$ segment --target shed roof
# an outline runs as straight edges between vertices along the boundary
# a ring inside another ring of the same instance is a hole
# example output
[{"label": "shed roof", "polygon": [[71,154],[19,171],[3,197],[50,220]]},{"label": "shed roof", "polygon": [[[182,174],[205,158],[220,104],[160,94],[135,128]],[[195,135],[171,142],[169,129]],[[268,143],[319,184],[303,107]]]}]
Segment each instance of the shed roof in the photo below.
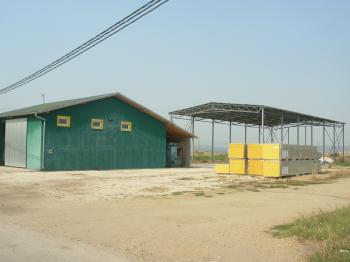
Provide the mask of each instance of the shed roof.
[{"label": "shed roof", "polygon": [[172,122],[165,118],[157,114],[149,109],[119,93],[114,93],[100,95],[82,98],[61,101],[41,104],[20,109],[2,113],[0,113],[0,118],[11,118],[31,115],[38,114],[48,113],[56,110],[90,102],[107,98],[111,97],[115,97],[120,100],[126,103],[144,113],[152,117],[165,124],[167,132],[167,137],[182,138],[188,138],[193,137],[191,133],[179,127]]},{"label": "shed roof", "polygon": [[321,125],[346,124],[335,120],[333,120],[310,115],[272,107],[263,105],[240,104],[211,102],[205,104],[184,109],[171,112],[170,114],[174,116],[184,116],[197,118],[197,120],[206,119],[231,122],[241,124],[247,124],[253,126],[258,126],[262,124],[262,112],[264,109],[264,126],[268,126],[272,127],[281,125],[282,115],[283,117],[283,125],[293,125],[298,123],[317,125]]}]

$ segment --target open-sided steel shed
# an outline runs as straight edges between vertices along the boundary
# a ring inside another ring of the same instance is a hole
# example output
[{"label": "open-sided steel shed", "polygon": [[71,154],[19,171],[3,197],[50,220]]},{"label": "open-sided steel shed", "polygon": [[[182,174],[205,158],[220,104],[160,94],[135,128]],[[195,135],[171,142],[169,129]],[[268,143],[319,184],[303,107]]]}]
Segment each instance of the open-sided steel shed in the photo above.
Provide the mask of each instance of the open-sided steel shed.
[{"label": "open-sided steel shed", "polygon": [[[212,126],[212,143],[211,147],[212,155],[212,162],[214,162],[214,141],[215,123],[224,124],[229,125],[229,140],[231,143],[232,125],[244,126],[245,130],[245,144],[247,141],[247,127],[258,128],[258,135],[259,143],[270,143],[277,142],[283,144],[289,144],[290,140],[290,128],[297,128],[297,144],[301,144],[300,137],[300,129],[304,126],[305,136],[305,145],[307,142],[307,127],[310,127],[310,144],[314,146],[314,132],[313,128],[317,126],[323,128],[323,157],[325,156],[326,150],[326,138],[328,137],[332,144],[331,153],[341,153],[344,160],[344,143],[345,133],[344,131],[345,123],[338,121],[306,114],[291,111],[263,105],[237,104],[229,103],[220,103],[212,102],[201,105],[175,111],[169,113],[172,119],[182,119],[191,121],[192,134],[195,135],[195,121],[211,122]],[[193,136],[192,147],[192,152],[194,152],[194,138]],[[277,134],[279,131],[280,135]]]}]

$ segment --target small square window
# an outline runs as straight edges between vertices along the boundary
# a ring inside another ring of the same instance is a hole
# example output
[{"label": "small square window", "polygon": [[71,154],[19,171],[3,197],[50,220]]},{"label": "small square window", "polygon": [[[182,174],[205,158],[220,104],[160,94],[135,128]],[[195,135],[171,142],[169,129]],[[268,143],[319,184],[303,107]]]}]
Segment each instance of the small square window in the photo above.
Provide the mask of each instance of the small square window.
[{"label": "small square window", "polygon": [[57,126],[60,127],[69,127],[67,128],[71,127],[71,117],[69,116],[64,116],[58,115],[57,118]]},{"label": "small square window", "polygon": [[103,130],[104,128],[104,120],[100,119],[91,119],[91,129]]},{"label": "small square window", "polygon": [[128,132],[132,132],[132,122],[130,122],[122,121],[121,124],[121,131]]}]

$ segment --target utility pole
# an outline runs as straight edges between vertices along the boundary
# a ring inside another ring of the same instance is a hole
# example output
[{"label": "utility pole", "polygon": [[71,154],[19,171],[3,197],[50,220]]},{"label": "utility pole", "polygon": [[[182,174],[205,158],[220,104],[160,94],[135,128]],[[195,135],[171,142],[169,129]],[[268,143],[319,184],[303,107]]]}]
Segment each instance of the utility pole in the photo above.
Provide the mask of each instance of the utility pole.
[{"label": "utility pole", "polygon": [[46,103],[45,98],[45,93],[41,93],[42,98],[43,102],[44,105]]}]

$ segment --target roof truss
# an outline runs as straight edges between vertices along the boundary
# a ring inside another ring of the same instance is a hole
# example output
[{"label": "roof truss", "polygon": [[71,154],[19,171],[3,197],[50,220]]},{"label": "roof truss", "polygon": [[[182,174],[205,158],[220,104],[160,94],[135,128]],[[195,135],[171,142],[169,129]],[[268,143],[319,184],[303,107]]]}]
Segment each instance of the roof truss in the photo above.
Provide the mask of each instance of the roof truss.
[{"label": "roof truss", "polygon": [[262,116],[264,113],[264,126],[273,127],[282,125],[288,125],[293,126],[297,125],[330,126],[338,125],[340,126],[345,123],[328,119],[281,109],[260,105],[237,104],[223,103],[208,103],[197,106],[171,112],[169,115],[182,118],[185,117],[195,118],[195,120],[210,120],[234,123],[239,124],[246,124],[250,126],[258,126],[262,125]]}]

